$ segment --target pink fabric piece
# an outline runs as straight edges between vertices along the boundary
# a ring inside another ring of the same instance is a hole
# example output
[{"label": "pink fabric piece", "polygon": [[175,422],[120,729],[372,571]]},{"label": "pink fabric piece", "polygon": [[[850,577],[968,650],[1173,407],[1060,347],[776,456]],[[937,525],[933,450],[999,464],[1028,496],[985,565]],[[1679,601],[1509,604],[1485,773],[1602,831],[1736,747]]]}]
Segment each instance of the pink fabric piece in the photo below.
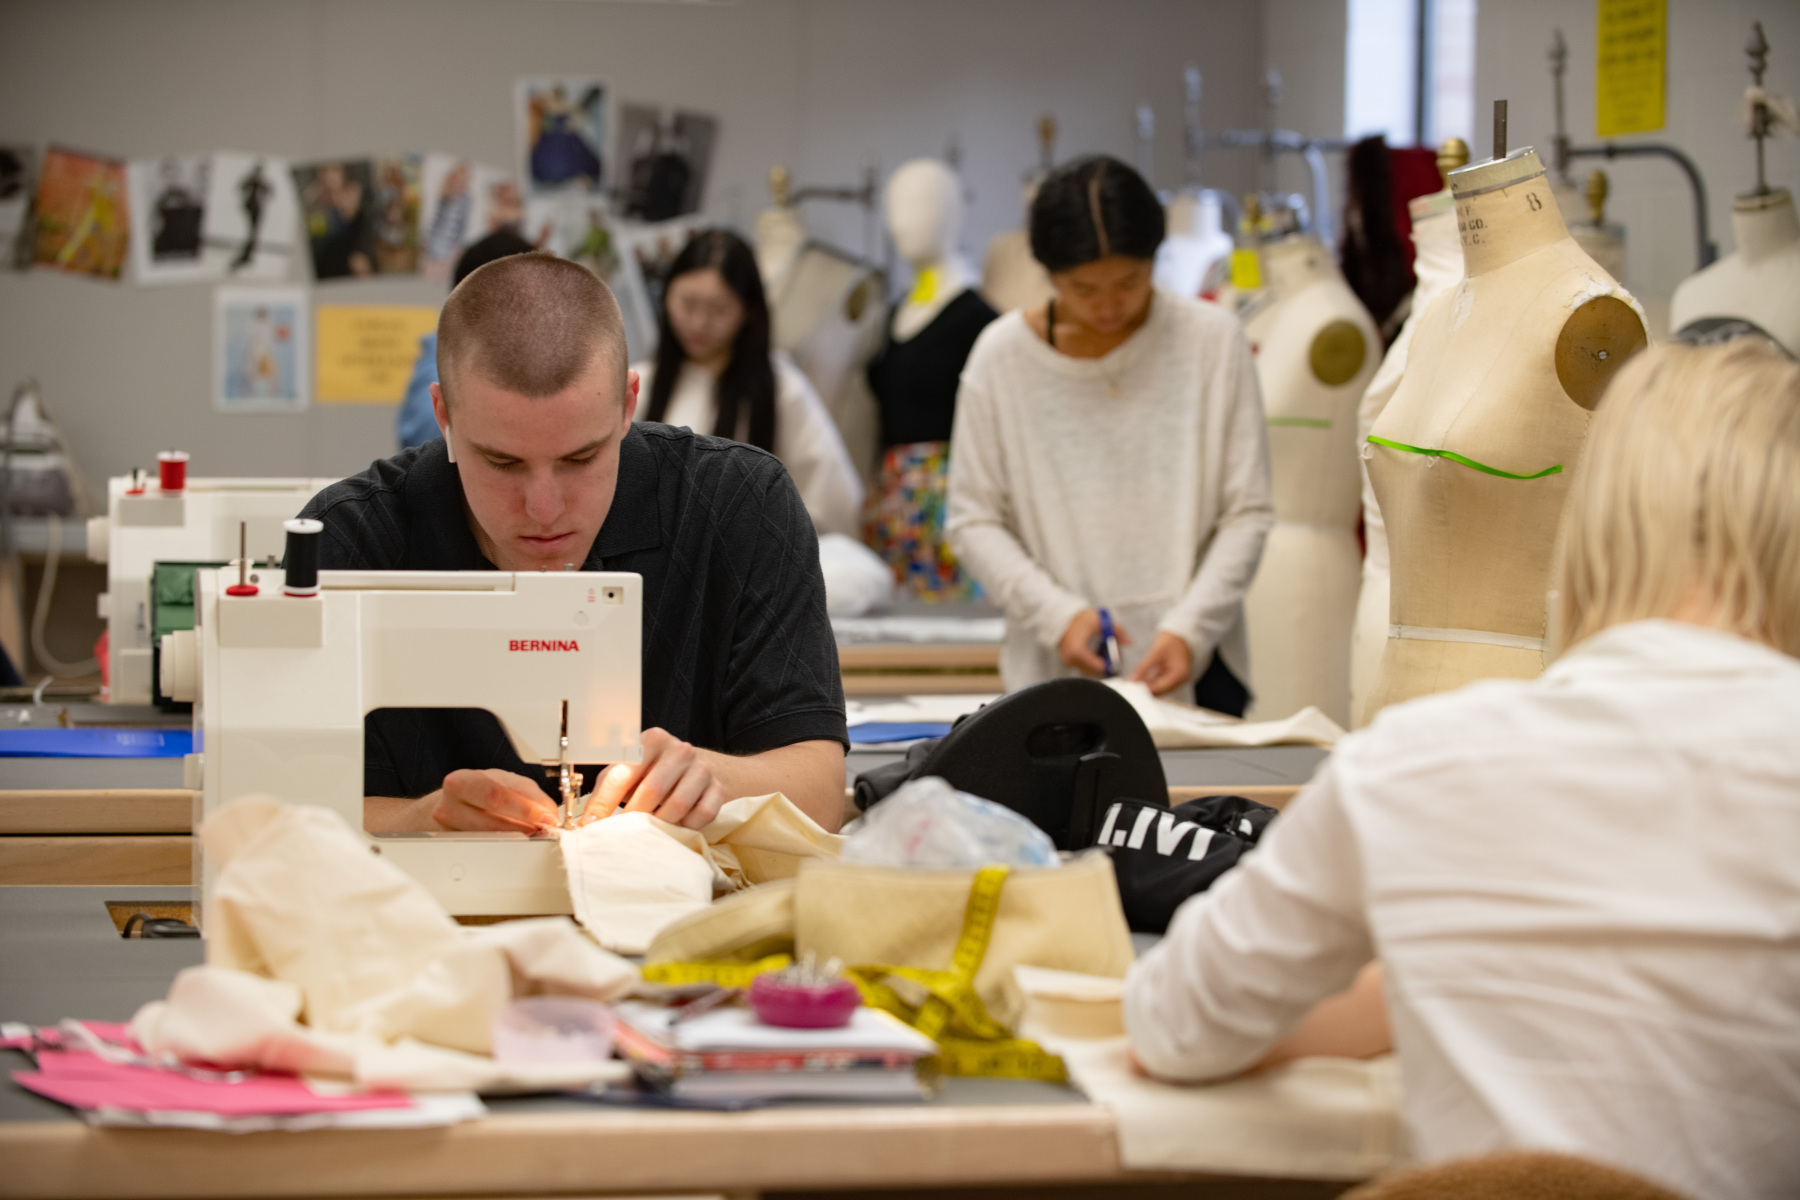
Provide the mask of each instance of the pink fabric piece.
[{"label": "pink fabric piece", "polygon": [[107,1107],[139,1111],[205,1112],[230,1117],[301,1114],[412,1107],[411,1097],[402,1092],[379,1092],[349,1095],[320,1095],[296,1076],[259,1074],[238,1083],[198,1080],[174,1071],[109,1063],[87,1053],[45,1051],[38,1054],[39,1071],[15,1071],[11,1078],[21,1086],[57,1102],[83,1109]]}]

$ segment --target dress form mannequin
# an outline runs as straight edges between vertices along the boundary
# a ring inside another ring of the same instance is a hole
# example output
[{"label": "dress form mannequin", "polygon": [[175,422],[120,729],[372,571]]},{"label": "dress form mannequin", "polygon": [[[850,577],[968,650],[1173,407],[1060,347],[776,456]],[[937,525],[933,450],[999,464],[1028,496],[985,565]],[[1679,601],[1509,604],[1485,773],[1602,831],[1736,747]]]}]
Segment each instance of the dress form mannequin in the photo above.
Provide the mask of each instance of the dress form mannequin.
[{"label": "dress form mannequin", "polygon": [[789,204],[791,179],[787,168],[778,165],[770,169],[769,180],[772,206],[759,212],[755,220],[754,240],[758,266],[766,288],[772,289],[794,260],[807,237],[797,209]]},{"label": "dress form mannequin", "polygon": [[[1409,204],[1416,284],[1410,299],[1408,316],[1367,389],[1359,409],[1359,446],[1363,444],[1402,380],[1415,328],[1432,301],[1463,279],[1463,261],[1452,195],[1447,185],[1442,191],[1413,199]],[[1351,678],[1351,725],[1358,728],[1368,721],[1368,699],[1373,690],[1388,636],[1390,591],[1389,556],[1386,530],[1365,463],[1361,470],[1364,541],[1362,580],[1352,641]],[[1467,164],[1469,149],[1461,139],[1451,138],[1439,149],[1439,172],[1444,175]]]},{"label": "dress form mannequin", "polygon": [[1465,265],[1466,280],[1433,302],[1418,323],[1402,382],[1369,436],[1365,456],[1389,537],[1392,572],[1390,632],[1370,710],[1486,677],[1533,678],[1543,670],[1547,591],[1557,522],[1595,404],[1615,370],[1647,343],[1642,311],[1570,238],[1535,152],[1525,148],[1505,158],[1463,168],[1450,176]]},{"label": "dress form mannequin", "polygon": [[1355,534],[1360,508],[1357,408],[1377,364],[1380,339],[1366,311],[1344,281],[1330,255],[1312,234],[1293,234],[1262,247],[1262,267],[1270,298],[1247,322],[1267,419],[1276,522],[1266,541],[1261,564],[1245,600],[1253,700],[1248,717],[1280,720],[1311,704],[1340,724],[1348,724],[1350,701],[1350,640],[1359,583],[1360,553]]},{"label": "dress form mannequin", "polygon": [[1229,257],[1234,247],[1232,237],[1223,230],[1222,206],[1216,192],[1184,190],[1169,203],[1166,213],[1168,234],[1157,252],[1154,277],[1157,285],[1184,296],[1200,296],[1215,265]]},{"label": "dress form mannequin", "polygon": [[866,376],[878,406],[881,459],[870,541],[894,569],[898,581],[925,599],[956,599],[972,595],[972,584],[957,565],[942,534],[949,444],[961,371],[978,334],[998,315],[974,289],[975,273],[957,249],[962,215],[961,186],[953,170],[939,161],[919,158],[900,166],[890,179],[885,194],[887,227],[897,253],[912,265],[915,285],[891,313],[886,342],[867,366]]},{"label": "dress form mannequin", "polygon": [[[1054,292],[1047,273],[1031,253],[1028,235],[1021,229],[997,234],[989,243],[983,266],[981,291],[991,306],[1000,312],[1033,307],[1049,299]],[[1053,165],[1053,149],[1056,127],[1055,119],[1046,113],[1038,122],[1040,157],[1039,166],[1027,174],[1022,193],[1024,206],[1028,213],[1035,198],[1038,183]]]},{"label": "dress form mannequin", "polygon": [[961,189],[955,173],[944,163],[931,159],[915,159],[899,167],[890,178],[884,197],[888,229],[897,253],[912,266],[915,284],[894,314],[891,332],[896,343],[906,341],[923,329],[957,297],[975,284],[975,273],[958,249],[962,219]]},{"label": "dress form mannequin", "polygon": [[1733,203],[1733,223],[1738,251],[1689,278],[1676,289],[1671,306],[1671,326],[1680,336],[1704,336],[1712,327],[1747,321],[1780,343],[1791,354],[1800,355],[1800,225],[1790,191],[1767,186],[1764,141],[1780,127],[1800,136],[1792,103],[1763,89],[1769,46],[1759,20],[1747,49],[1752,84],[1741,110],[1748,134],[1756,145],[1756,185]]},{"label": "dress form mannequin", "polygon": [[1673,295],[1670,326],[1679,333],[1723,319],[1748,321],[1771,336],[1791,354],[1800,355],[1800,223],[1790,191],[1772,188],[1768,193],[1739,196],[1733,204],[1733,225],[1738,251],[1683,281]]}]

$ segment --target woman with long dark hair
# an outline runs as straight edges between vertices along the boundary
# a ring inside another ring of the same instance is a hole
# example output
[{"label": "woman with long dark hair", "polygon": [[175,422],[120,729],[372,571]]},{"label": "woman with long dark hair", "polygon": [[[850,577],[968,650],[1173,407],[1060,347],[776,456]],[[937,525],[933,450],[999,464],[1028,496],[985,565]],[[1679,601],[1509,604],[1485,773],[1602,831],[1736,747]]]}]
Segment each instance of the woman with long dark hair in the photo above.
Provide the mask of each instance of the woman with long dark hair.
[{"label": "woman with long dark hair", "polygon": [[835,423],[805,376],[782,354],[771,350],[771,318],[752,249],[738,235],[726,230],[706,230],[695,235],[673,262],[659,310],[659,337],[654,363],[637,363],[642,389],[641,419],[681,426],[754,445],[776,454],[787,467],[819,533],[856,534],[863,489]]}]

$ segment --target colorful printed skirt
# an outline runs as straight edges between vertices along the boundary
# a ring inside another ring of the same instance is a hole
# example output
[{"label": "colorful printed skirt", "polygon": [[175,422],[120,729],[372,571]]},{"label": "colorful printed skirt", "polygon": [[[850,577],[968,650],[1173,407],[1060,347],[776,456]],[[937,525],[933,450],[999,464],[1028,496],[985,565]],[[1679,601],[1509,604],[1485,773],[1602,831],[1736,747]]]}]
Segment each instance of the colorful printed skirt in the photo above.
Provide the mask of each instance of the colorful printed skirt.
[{"label": "colorful printed skirt", "polygon": [[910,593],[928,601],[963,601],[981,597],[982,589],[959,565],[944,537],[949,447],[947,440],[896,445],[884,450],[876,489],[871,496],[865,539],[890,565],[898,583]]}]

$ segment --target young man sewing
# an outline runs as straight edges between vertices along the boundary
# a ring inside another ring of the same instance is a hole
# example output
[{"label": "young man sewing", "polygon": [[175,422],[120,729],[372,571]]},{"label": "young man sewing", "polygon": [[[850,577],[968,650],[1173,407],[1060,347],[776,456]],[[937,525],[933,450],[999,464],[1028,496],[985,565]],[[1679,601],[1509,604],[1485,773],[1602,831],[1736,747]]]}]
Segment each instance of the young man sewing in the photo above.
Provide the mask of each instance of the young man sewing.
[{"label": "young man sewing", "polygon": [[[604,284],[576,264],[536,252],[496,260],[473,273],[451,293],[440,318],[434,412],[443,437],[385,460],[320,492],[301,514],[322,520],[321,567],[334,569],[629,571],[643,575],[643,763],[612,766],[598,781],[587,819],[629,809],[698,829],[730,798],[781,791],[828,830],[841,823],[847,738],[841,683],[811,520],[779,459],[751,447],[660,425],[633,425],[640,380],[629,370],[619,305]],[[365,826],[374,833],[445,829],[532,832],[558,823],[558,810],[489,712],[463,709],[391,709],[366,718]]]}]

